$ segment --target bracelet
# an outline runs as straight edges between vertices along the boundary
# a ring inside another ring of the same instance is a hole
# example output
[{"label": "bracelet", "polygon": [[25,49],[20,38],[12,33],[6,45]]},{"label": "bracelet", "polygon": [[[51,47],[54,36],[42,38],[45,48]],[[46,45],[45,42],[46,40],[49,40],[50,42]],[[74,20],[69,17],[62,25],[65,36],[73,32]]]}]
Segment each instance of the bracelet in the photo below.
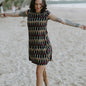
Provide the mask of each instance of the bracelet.
[{"label": "bracelet", "polygon": [[3,16],[6,17],[6,15],[7,14],[3,13]]}]

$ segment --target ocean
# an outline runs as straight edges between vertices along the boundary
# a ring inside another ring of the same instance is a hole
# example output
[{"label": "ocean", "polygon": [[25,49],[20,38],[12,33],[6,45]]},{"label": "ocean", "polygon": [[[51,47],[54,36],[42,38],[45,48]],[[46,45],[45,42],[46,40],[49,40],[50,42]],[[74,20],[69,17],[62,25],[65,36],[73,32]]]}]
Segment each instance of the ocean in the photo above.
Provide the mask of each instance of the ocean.
[{"label": "ocean", "polygon": [[66,4],[49,4],[49,6],[56,7],[64,7],[77,8],[86,8],[86,3],[70,3]]},{"label": "ocean", "polygon": [[86,1],[84,0],[80,1],[47,1],[47,4],[51,6],[53,6],[57,7],[55,6],[60,7],[68,7],[72,8],[70,7],[75,8],[86,8]]}]

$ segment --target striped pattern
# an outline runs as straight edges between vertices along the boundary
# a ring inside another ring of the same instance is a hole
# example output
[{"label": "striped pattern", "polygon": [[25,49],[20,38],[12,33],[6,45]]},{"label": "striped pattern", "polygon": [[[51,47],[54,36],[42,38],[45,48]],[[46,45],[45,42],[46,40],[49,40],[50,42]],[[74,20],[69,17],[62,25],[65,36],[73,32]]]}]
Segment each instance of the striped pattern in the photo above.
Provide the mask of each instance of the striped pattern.
[{"label": "striped pattern", "polygon": [[28,49],[29,53],[29,60],[33,62],[32,63],[39,65],[45,65],[50,61],[52,60],[52,47],[48,36],[47,27],[48,16],[50,12],[47,10],[45,12],[41,13],[34,13],[29,11],[31,10],[28,10],[28,15],[27,22],[28,28],[29,42],[29,49],[28,47],[29,51]]}]

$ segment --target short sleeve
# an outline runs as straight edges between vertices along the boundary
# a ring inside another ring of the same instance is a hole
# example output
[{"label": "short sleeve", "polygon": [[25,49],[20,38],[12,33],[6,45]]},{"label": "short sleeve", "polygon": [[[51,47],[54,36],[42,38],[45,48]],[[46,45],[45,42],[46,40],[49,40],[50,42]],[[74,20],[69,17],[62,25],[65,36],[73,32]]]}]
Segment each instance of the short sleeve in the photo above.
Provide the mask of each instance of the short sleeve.
[{"label": "short sleeve", "polygon": [[[47,18],[51,12],[48,10],[47,11]],[[50,19],[49,17],[48,20]]]},{"label": "short sleeve", "polygon": [[51,13],[48,9],[47,11],[47,15],[49,15]]},{"label": "short sleeve", "polygon": [[30,10],[29,8],[27,11],[27,16],[29,14]]}]

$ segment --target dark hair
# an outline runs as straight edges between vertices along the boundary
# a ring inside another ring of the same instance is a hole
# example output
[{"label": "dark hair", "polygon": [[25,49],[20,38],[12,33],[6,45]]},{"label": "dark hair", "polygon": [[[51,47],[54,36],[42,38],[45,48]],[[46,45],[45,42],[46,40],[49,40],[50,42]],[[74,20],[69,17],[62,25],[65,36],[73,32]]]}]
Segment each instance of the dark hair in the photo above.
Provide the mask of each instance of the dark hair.
[{"label": "dark hair", "polygon": [[[35,7],[35,0],[31,0],[30,7],[31,12],[36,12]],[[42,13],[47,9],[47,5],[45,0],[42,0],[42,8],[41,13]]]}]

